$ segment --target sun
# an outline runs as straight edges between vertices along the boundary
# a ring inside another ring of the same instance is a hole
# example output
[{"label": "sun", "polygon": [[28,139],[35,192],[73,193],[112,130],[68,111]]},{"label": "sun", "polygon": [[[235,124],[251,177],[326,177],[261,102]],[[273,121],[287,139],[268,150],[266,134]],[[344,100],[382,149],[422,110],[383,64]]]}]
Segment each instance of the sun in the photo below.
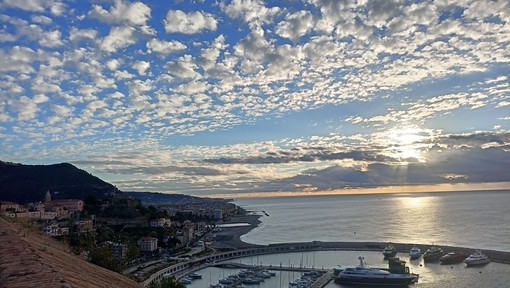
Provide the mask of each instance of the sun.
[{"label": "sun", "polygon": [[393,129],[388,132],[387,137],[388,145],[390,148],[390,152],[394,157],[398,158],[402,162],[408,162],[407,160],[411,159],[415,159],[419,161],[425,161],[421,154],[421,149],[423,146],[422,142],[426,137],[422,134],[426,131],[417,127],[399,127]]}]

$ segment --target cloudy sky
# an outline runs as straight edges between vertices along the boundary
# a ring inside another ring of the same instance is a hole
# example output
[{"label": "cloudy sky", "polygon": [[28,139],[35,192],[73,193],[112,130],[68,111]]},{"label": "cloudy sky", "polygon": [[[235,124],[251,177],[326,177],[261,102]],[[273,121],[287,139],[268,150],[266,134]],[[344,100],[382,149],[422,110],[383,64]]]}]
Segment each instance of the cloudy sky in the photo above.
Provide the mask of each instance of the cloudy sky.
[{"label": "cloudy sky", "polygon": [[0,160],[30,164],[72,163],[126,191],[156,191],[197,195],[258,195],[304,193],[335,193],[339,191],[391,191],[510,188],[510,1],[366,1],[301,0],[163,1],[132,2],[123,0],[62,1],[58,0],[2,0],[0,6]]}]

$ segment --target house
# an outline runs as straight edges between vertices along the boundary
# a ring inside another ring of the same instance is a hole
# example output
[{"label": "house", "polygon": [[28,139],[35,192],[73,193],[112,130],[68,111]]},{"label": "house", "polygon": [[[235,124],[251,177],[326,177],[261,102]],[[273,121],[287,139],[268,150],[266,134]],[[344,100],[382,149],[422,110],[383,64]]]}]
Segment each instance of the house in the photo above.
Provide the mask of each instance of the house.
[{"label": "house", "polygon": [[3,212],[9,211],[12,212],[18,212],[20,209],[20,207],[18,203],[6,201],[1,201],[0,204],[0,211]]},{"label": "house", "polygon": [[69,233],[69,227],[58,227],[60,226],[56,223],[50,223],[50,224],[43,226],[43,231],[46,235],[54,237],[65,235],[68,235]]},{"label": "house", "polygon": [[152,252],[157,250],[158,248],[158,239],[153,237],[143,237],[139,239],[137,243],[141,252]]},{"label": "house", "polygon": [[170,227],[171,225],[171,220],[166,218],[158,218],[160,219],[155,219],[150,221],[150,227],[166,227],[164,226]]}]

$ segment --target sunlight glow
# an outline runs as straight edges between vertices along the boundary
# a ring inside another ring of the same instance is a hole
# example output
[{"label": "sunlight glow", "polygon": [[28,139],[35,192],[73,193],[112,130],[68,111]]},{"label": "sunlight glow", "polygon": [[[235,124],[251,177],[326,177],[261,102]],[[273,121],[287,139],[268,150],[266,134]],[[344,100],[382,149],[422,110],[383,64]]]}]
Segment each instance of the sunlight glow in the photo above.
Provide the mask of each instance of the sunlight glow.
[{"label": "sunlight glow", "polygon": [[406,159],[412,158],[416,159],[421,162],[425,160],[424,159],[421,154],[420,150],[422,147],[421,141],[425,139],[423,135],[424,130],[416,127],[408,127],[398,128],[390,130],[388,136],[388,143],[391,148],[392,156],[396,157],[400,159],[402,163],[407,163]]}]

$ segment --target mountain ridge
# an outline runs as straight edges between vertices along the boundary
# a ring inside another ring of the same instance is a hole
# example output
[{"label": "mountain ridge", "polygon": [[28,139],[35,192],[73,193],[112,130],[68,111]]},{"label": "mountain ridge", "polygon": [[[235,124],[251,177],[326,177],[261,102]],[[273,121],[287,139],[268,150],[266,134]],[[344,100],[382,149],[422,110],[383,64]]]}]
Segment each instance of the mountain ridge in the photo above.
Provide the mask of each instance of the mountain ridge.
[{"label": "mountain ridge", "polygon": [[108,183],[84,170],[80,169],[69,163],[61,163],[46,165],[29,165],[18,163],[0,161],[0,201],[10,201],[22,204],[33,202],[42,201],[47,191],[50,191],[54,199],[67,199],[71,198],[84,199],[88,196],[94,196],[97,198],[111,198],[113,195],[123,193],[113,185]]}]

